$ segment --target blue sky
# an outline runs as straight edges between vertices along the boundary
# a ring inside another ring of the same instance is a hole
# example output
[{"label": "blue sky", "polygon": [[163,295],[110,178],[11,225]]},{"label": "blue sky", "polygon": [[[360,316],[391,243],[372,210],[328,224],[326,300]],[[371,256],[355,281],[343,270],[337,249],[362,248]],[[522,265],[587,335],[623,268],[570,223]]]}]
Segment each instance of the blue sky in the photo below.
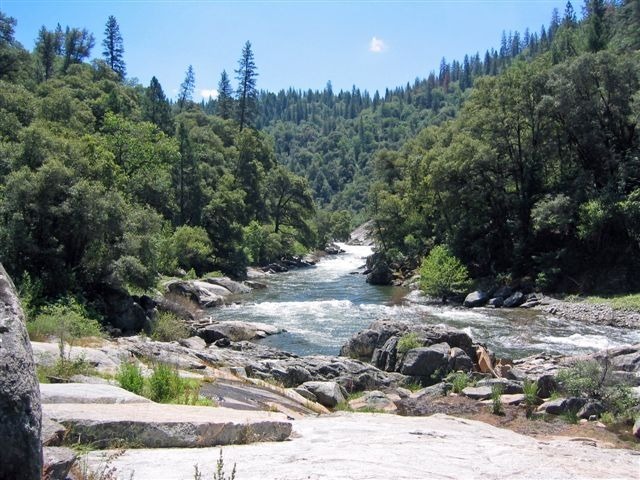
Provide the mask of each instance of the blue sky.
[{"label": "blue sky", "polygon": [[[502,30],[538,31],[542,25],[548,25],[553,7],[563,12],[566,0],[458,0],[440,1],[420,0],[398,1],[220,1],[208,0],[174,1],[0,0],[0,10],[17,19],[16,37],[27,49],[32,49],[40,25],[52,29],[59,23],[63,26],[85,27],[95,35],[96,45],[91,56],[101,56],[104,27],[109,14],[116,17],[123,37],[128,77],[135,77],[146,86],[155,74],[169,97],[175,95],[189,64],[193,65],[196,77],[196,101],[216,88],[222,70],[226,69],[232,79],[245,40],[251,41],[259,74],[257,88],[276,91],[290,87],[304,89],[322,89],[330,79],[335,90],[350,89],[353,85],[371,92],[403,85],[438,68],[441,57],[461,60],[465,53],[474,54],[499,45]],[[576,0],[573,4],[578,12],[583,2]]]}]

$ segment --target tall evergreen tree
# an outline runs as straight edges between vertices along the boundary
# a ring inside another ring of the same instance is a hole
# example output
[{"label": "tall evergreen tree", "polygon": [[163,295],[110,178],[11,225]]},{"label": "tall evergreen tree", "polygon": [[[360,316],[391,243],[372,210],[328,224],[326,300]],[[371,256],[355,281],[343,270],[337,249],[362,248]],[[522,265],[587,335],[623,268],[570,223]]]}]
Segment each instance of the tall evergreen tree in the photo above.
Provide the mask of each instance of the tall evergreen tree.
[{"label": "tall evergreen tree", "polygon": [[123,56],[124,53],[123,40],[120,29],[115,17],[112,15],[108,17],[104,33],[105,37],[102,43],[104,48],[103,53],[104,59],[111,69],[119,75],[120,79],[124,79],[126,72],[126,68]]},{"label": "tall evergreen tree", "polygon": [[574,8],[570,0],[566,3],[565,11],[563,21],[563,26],[570,28],[576,27],[577,23],[577,19]]},{"label": "tall evergreen tree", "polygon": [[74,63],[81,63],[84,59],[89,57],[91,50],[95,43],[93,35],[85,29],[71,28],[67,27],[64,37],[64,60],[62,70],[65,74],[70,65]]},{"label": "tall evergreen tree", "polygon": [[228,76],[225,69],[223,70],[218,85],[218,94],[216,112],[222,119],[230,119],[233,115],[233,90]]},{"label": "tall evergreen tree", "polygon": [[189,65],[188,69],[186,73],[185,79],[181,85],[179,94],[178,99],[178,107],[179,111],[182,111],[188,103],[192,101],[192,98],[195,87],[195,74],[192,65]]},{"label": "tall evergreen tree", "polygon": [[245,125],[250,125],[256,113],[257,107],[257,99],[256,78],[258,75],[250,42],[248,41],[244,45],[238,68],[235,72],[238,81],[237,98],[238,103],[237,108],[237,113],[240,131],[242,131]]},{"label": "tall evergreen tree", "polygon": [[145,92],[145,101],[143,105],[143,111],[144,119],[149,121],[155,124],[167,134],[172,133],[171,115],[169,103],[157,78],[153,76],[149,86]]},{"label": "tall evergreen tree", "polygon": [[606,45],[605,18],[606,6],[604,0],[586,0],[585,3],[584,9],[587,25],[587,43],[588,49],[592,52],[596,52],[603,49]]},{"label": "tall evergreen tree", "polygon": [[56,32],[48,31],[43,25],[38,34],[35,51],[42,70],[42,74],[45,80],[49,79],[53,76],[55,60],[57,53],[61,47]]}]

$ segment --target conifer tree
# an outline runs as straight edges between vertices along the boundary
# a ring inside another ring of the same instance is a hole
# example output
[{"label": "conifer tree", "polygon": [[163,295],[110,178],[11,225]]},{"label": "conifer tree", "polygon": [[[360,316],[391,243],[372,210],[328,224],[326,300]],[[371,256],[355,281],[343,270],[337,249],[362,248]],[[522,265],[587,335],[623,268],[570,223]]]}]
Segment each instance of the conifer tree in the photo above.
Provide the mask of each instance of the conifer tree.
[{"label": "conifer tree", "polygon": [[192,101],[192,98],[195,87],[195,74],[192,65],[189,65],[188,69],[186,73],[185,79],[181,85],[179,94],[178,99],[178,108],[181,112],[185,107],[187,103]]},{"label": "conifer tree", "polygon": [[123,57],[124,52],[123,41],[118,24],[115,17],[112,15],[108,17],[104,33],[105,37],[102,43],[104,48],[103,55],[106,62],[113,71],[117,73],[120,79],[124,79],[126,72],[126,66]]},{"label": "conifer tree", "polygon": [[235,71],[238,82],[237,97],[238,104],[237,109],[237,113],[240,131],[242,131],[245,125],[250,125],[256,113],[257,101],[256,76],[258,76],[251,47],[251,43],[248,40],[243,48],[238,69]]},{"label": "conifer tree", "polygon": [[171,115],[169,103],[157,78],[153,76],[149,86],[145,92],[145,101],[143,105],[143,109],[144,119],[149,121],[155,124],[167,134],[172,133]]},{"label": "conifer tree", "polygon": [[53,76],[55,60],[57,53],[61,47],[56,32],[48,31],[43,25],[38,34],[35,51],[40,64],[42,68],[42,73],[46,81]]},{"label": "conifer tree", "polygon": [[217,115],[224,119],[230,119],[233,114],[233,90],[228,76],[225,69],[223,70],[218,85],[218,95],[216,111]]},{"label": "conifer tree", "polygon": [[72,63],[81,63],[85,58],[89,57],[91,50],[95,43],[93,35],[85,29],[71,28],[67,27],[64,36],[64,60],[62,70],[64,74]]}]

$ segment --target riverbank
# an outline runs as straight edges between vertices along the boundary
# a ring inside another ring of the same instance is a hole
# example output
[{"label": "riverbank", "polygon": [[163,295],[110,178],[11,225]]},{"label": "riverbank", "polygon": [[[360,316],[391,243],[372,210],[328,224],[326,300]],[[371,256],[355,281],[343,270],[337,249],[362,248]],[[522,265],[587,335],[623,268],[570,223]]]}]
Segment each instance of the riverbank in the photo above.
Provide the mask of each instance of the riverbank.
[{"label": "riverbank", "polygon": [[598,300],[580,299],[571,296],[569,300],[545,296],[543,301],[536,309],[559,317],[596,325],[605,325],[618,328],[633,329],[640,329],[640,312],[631,309],[619,308],[615,308],[611,304],[603,303],[596,303]]}]

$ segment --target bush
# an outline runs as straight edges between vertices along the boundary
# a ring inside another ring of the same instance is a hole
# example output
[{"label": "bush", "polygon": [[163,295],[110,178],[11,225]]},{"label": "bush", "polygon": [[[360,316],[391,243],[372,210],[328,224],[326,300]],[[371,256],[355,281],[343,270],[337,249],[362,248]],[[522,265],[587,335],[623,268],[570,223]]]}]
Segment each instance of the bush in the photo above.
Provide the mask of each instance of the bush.
[{"label": "bush", "polygon": [[464,293],[471,285],[467,269],[456,257],[451,254],[445,246],[439,245],[432,249],[428,256],[423,261],[420,270],[420,287],[427,294],[438,298],[442,298],[444,302],[448,296]]},{"label": "bush", "polygon": [[184,321],[179,318],[174,314],[170,312],[159,312],[153,324],[150,336],[153,340],[166,342],[175,341],[188,337],[190,332]]},{"label": "bush", "polygon": [[185,382],[179,375],[176,369],[166,364],[157,364],[154,368],[153,373],[148,380],[148,397],[153,401],[160,403],[168,403],[183,394],[185,389]]},{"label": "bush", "polygon": [[75,339],[86,337],[101,337],[104,335],[101,329],[99,322],[88,317],[86,310],[77,300],[71,297],[60,301],[54,304],[43,307],[38,315],[31,321],[27,322],[27,329],[31,340],[38,341],[48,340],[51,337],[57,337],[61,342],[72,344]]},{"label": "bush", "polygon": [[404,354],[412,349],[423,347],[423,343],[415,332],[411,332],[402,336],[399,340],[397,346],[397,350],[398,354]]},{"label": "bush", "polygon": [[122,362],[116,375],[116,379],[120,385],[120,387],[133,393],[140,395],[143,393],[144,381],[140,367],[136,364],[131,362]]},{"label": "bush", "polygon": [[491,391],[492,411],[493,415],[503,415],[504,411],[501,399],[501,396],[503,392],[503,386],[500,384],[494,384]]},{"label": "bush", "polygon": [[181,226],[176,229],[171,240],[171,246],[172,252],[180,267],[186,270],[194,269],[198,275],[208,271],[212,265],[212,261],[211,256],[213,252],[212,245],[207,233],[202,227]]},{"label": "bush", "polygon": [[452,393],[459,393],[470,384],[470,377],[468,373],[463,372],[459,371],[459,372],[450,373],[446,378],[446,381],[452,384]]}]

